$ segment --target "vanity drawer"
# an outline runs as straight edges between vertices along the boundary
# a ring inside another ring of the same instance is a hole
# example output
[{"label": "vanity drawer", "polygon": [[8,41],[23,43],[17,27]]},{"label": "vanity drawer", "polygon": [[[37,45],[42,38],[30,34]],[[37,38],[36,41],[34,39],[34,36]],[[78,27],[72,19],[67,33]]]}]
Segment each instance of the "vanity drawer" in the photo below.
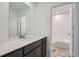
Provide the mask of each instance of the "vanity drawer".
[{"label": "vanity drawer", "polygon": [[38,47],[41,43],[42,44],[41,40],[37,41],[29,45],[24,47],[24,54],[26,54]]}]

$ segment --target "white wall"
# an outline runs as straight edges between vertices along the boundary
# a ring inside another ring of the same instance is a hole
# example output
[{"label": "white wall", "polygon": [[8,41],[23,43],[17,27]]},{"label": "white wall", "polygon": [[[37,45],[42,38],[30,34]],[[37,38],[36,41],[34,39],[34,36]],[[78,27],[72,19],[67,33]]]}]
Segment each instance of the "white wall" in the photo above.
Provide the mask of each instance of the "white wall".
[{"label": "white wall", "polygon": [[0,2],[0,43],[1,43],[5,42],[9,40],[9,3],[7,2]]},{"label": "white wall", "polygon": [[18,28],[17,26],[18,24],[18,16],[20,15],[18,15],[16,10],[10,7],[10,14],[9,12],[10,16],[9,14],[10,22],[10,37],[16,37],[18,34],[17,29],[18,31],[17,27]]},{"label": "white wall", "polygon": [[36,12],[36,5],[33,3],[31,3],[30,9],[30,13],[31,17],[29,23],[30,27],[30,31],[29,29],[31,35],[36,35],[36,18],[35,20],[36,16],[35,14]]},{"label": "white wall", "polygon": [[31,17],[30,10],[31,8],[29,6],[29,10],[28,8],[26,12],[25,11],[26,17],[26,34],[30,34],[31,32]]},{"label": "white wall", "polygon": [[[51,48],[50,45],[51,45],[50,40],[51,40],[50,34],[51,35],[50,32],[51,32],[51,29],[50,28],[51,28],[51,20],[50,20],[51,19],[51,9],[47,3],[39,3],[38,6],[36,7],[36,15],[35,15],[35,18],[36,18],[36,34],[39,34],[39,35],[47,35],[48,36],[48,40],[47,40],[47,56],[50,56],[50,51],[51,51]],[[49,49],[50,48],[50,49]]]}]

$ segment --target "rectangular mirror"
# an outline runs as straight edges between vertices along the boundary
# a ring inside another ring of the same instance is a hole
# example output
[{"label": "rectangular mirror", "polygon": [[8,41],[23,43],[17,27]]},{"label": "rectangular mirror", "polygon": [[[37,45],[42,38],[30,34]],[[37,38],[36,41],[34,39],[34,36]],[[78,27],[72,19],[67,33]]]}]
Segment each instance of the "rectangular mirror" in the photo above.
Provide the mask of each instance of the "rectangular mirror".
[{"label": "rectangular mirror", "polygon": [[25,21],[30,19],[30,7],[25,4],[26,3],[20,2],[10,2],[9,7],[10,5],[9,9],[9,13],[10,25],[9,23],[10,26],[9,31],[10,29],[9,33],[10,31],[9,35],[10,33],[9,37],[10,35],[10,40],[12,40],[20,38],[24,38],[26,36],[27,32],[27,21]]}]

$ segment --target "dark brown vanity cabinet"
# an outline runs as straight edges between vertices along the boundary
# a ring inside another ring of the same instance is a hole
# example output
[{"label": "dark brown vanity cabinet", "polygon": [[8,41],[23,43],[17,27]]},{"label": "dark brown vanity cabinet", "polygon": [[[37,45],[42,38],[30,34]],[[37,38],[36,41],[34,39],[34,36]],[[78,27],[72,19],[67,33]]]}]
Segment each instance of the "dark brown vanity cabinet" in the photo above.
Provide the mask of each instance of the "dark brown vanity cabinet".
[{"label": "dark brown vanity cabinet", "polygon": [[19,49],[5,55],[2,57],[45,57],[46,55],[46,39],[48,38],[45,38],[47,37],[43,38],[37,41],[23,47]]},{"label": "dark brown vanity cabinet", "polygon": [[41,50],[42,47],[40,45],[39,47],[35,49],[23,57],[42,57],[42,48]]},{"label": "dark brown vanity cabinet", "polygon": [[[36,56],[38,57],[42,55],[42,40],[39,40],[29,45],[24,47],[24,55],[28,57],[30,55],[33,57],[37,57]],[[31,53],[32,54],[30,54],[30,53]]]},{"label": "dark brown vanity cabinet", "polygon": [[34,50],[34,57],[41,57],[42,55],[42,48],[41,50],[42,46],[40,46]]},{"label": "dark brown vanity cabinet", "polygon": [[16,50],[3,56],[4,57],[22,57],[23,55],[23,49],[19,49],[17,50]]},{"label": "dark brown vanity cabinet", "polygon": [[25,57],[34,57],[34,55],[33,51],[31,52],[26,55],[23,56]]}]

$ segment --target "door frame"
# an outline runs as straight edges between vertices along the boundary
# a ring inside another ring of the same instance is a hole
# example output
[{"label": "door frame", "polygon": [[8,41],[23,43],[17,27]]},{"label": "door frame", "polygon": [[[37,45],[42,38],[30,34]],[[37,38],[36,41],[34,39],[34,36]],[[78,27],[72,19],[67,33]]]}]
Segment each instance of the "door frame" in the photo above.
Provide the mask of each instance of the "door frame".
[{"label": "door frame", "polygon": [[[72,25],[72,39],[71,39],[71,48],[72,50],[70,55],[71,55],[71,57],[74,57],[74,21],[72,17],[73,16],[73,3],[64,3],[64,4],[56,5],[56,6],[51,7],[51,37],[53,39],[53,37],[52,37],[52,9],[55,8],[65,5],[71,4],[71,20],[72,20],[71,26]],[[51,43],[51,56],[52,56],[52,43]],[[70,12],[69,13],[70,14]],[[52,42],[52,41],[51,42]]]}]

